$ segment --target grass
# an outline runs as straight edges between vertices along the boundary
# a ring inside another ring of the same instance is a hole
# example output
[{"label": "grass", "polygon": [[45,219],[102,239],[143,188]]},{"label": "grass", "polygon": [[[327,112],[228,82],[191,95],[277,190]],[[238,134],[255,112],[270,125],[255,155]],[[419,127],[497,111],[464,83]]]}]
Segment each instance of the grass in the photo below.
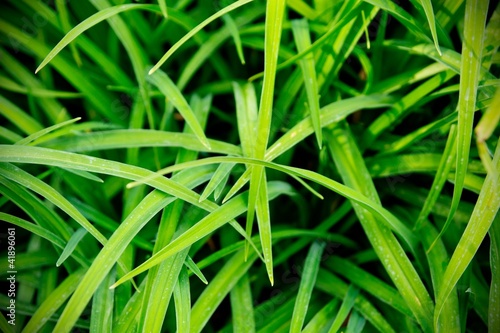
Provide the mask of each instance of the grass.
[{"label": "grass", "polygon": [[[6,1],[0,12],[0,211],[2,243],[0,265],[2,279],[0,329],[5,332],[480,332],[500,329],[500,196],[500,116],[499,62],[500,5],[484,0],[413,0],[403,3],[387,0],[200,1],[186,0],[132,2],[115,0],[59,1]],[[14,285],[5,279],[15,274]]]}]

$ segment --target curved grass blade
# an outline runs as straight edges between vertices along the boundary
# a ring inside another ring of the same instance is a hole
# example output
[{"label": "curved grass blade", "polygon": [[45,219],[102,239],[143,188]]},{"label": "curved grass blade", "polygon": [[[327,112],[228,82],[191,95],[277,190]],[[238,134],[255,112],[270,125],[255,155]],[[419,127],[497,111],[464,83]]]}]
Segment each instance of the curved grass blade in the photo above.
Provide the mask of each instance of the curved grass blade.
[{"label": "curved grass blade", "polygon": [[224,185],[224,182],[226,182],[235,164],[221,164],[217,169],[210,181],[200,196],[200,202],[204,200],[213,192],[217,189],[220,184]]},{"label": "curved grass blade", "polygon": [[126,4],[112,7],[101,10],[80,23],[68,32],[54,48],[50,52],[44,59],[35,71],[36,74],[44,67],[67,45],[81,34],[98,23],[122,12],[133,10],[148,10],[158,12],[158,5],[138,4]]},{"label": "curved grass blade", "polygon": [[[307,104],[309,108],[312,123],[315,130],[316,137],[319,148],[321,149],[322,145],[322,128],[320,118],[319,89],[316,74],[314,58],[312,52],[303,57],[299,62],[305,84],[308,102]],[[299,53],[304,52],[311,44],[308,20],[302,19],[300,20],[292,20],[292,29],[297,49]]]},{"label": "curved grass blade", "polygon": [[436,49],[440,56],[442,53],[439,46],[439,42],[436,28],[436,24],[432,2],[431,0],[420,0],[421,5],[424,9],[429,25],[434,42]]},{"label": "curved grass blade", "polygon": [[167,61],[170,56],[188,40],[207,25],[218,18],[231,11],[254,0],[239,0],[228,6],[219,11],[208,18],[191,30],[168,50],[157,63],[150,69],[149,74],[152,74],[162,66],[165,61]]},{"label": "curved grass blade", "polygon": [[[442,157],[435,177],[431,186],[431,188],[420,213],[415,223],[414,230],[417,230],[421,228],[426,220],[438,198],[441,191],[446,181],[454,160],[456,152],[456,125],[452,125],[450,129],[448,137]],[[429,252],[432,248],[432,245],[429,249]]]},{"label": "curved grass blade", "polygon": [[29,135],[43,130],[43,126],[39,122],[33,118],[27,113],[1,95],[0,96],[0,114],[7,119],[14,125],[18,128],[25,133]]},{"label": "curved grass blade", "polygon": [[328,333],[337,333],[351,311],[354,305],[355,300],[359,293],[359,289],[354,286],[355,285],[350,285],[346,293],[336,317],[332,324],[332,325],[328,331]]},{"label": "curved grass blade", "polygon": [[238,56],[242,65],[246,64],[245,63],[241,40],[237,25],[236,24],[229,14],[226,14],[221,17],[229,30],[233,38],[234,42],[235,43]]},{"label": "curved grass blade", "polygon": [[337,298],[333,298],[330,302],[325,305],[321,310],[317,312],[313,318],[311,319],[302,332],[303,333],[309,333],[324,332],[327,328],[331,326],[332,319],[338,311],[339,300]]},{"label": "curved grass blade", "polygon": [[458,107],[457,157],[456,160],[456,172],[453,197],[449,215],[440,233],[441,236],[446,230],[451,222],[460,202],[469,160],[469,156],[472,134],[472,130],[474,114],[476,103],[478,84],[481,74],[481,66],[483,47],[483,41],[488,5],[488,1],[476,0],[466,0],[464,36],[460,72],[460,87]]},{"label": "curved grass blade", "polygon": [[[246,192],[235,197],[221,206],[199,221],[192,227],[177,238],[173,240],[166,246],[153,255],[153,256],[117,281],[112,287],[115,287],[139,274],[160,263],[167,258],[191,245],[198,240],[204,237],[246,211],[247,209],[246,203],[247,197]],[[269,198],[275,198],[279,193],[279,187],[275,186],[270,186]]]},{"label": "curved grass blade", "polygon": [[478,199],[466,228],[453,254],[444,274],[443,280],[436,301],[436,306],[434,316],[434,324],[436,328],[445,303],[448,299],[450,294],[469,265],[487,233],[500,207],[500,196],[497,195],[500,191],[500,141],[497,145],[493,161],[493,172],[488,173]]},{"label": "curved grass blade", "polygon": [[181,114],[194,133],[205,147],[209,150],[211,150],[210,144],[206,137],[204,132],[193,111],[181,92],[172,80],[168,76],[168,75],[161,71],[157,71],[154,75],[150,75],[147,77],[148,81],[155,85],[169,100]]},{"label": "curved grass blade", "polygon": [[210,151],[199,141],[195,135],[187,133],[170,132],[140,129],[129,129],[125,130],[120,130],[102,131],[91,133],[79,134],[76,136],[65,136],[58,139],[42,143],[39,145],[49,148],[74,152],[80,152],[100,150],[117,149],[137,147],[178,147],[201,152],[209,152],[240,156],[242,152],[240,148],[232,144],[216,140],[208,139],[211,149]]},{"label": "curved grass blade", "polygon": [[[270,215],[269,205],[268,190],[265,171],[263,172],[256,203],[256,211],[259,233],[265,264],[268,275],[271,285],[274,284],[273,261],[272,250],[272,239]],[[246,246],[246,253],[248,253],[248,243]],[[247,228],[247,235],[251,234]]]},{"label": "curved grass blade", "polygon": [[81,117],[79,117],[48,127],[36,132],[21,140],[15,143],[17,145],[26,145],[50,132],[54,131],[55,130],[78,121],[81,120]]},{"label": "curved grass blade", "polygon": [[311,246],[306,258],[297,295],[291,320],[290,332],[301,332],[304,324],[309,304],[316,280],[322,255],[325,245],[325,243],[314,242]]},{"label": "curved grass blade", "polygon": [[[71,26],[67,5],[67,1],[61,0],[57,0],[55,4],[58,13],[61,26],[61,27],[64,31],[66,33],[71,30]],[[73,56],[75,62],[78,67],[82,67],[82,61],[80,55],[76,46],[72,44],[73,45],[70,45],[71,52]]]},{"label": "curved grass blade", "polygon": [[83,237],[87,234],[87,230],[84,228],[79,228],[72,236],[64,248],[64,249],[61,255],[57,261],[56,264],[57,268],[58,267],[71,255],[76,247]]}]

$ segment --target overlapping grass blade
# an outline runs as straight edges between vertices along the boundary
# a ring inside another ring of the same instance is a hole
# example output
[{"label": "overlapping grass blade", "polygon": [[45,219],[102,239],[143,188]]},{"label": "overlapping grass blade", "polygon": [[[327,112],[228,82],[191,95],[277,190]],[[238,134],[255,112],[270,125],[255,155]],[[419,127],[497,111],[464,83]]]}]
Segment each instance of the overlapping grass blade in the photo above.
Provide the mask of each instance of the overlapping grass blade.
[{"label": "overlapping grass blade", "polygon": [[436,299],[436,307],[434,315],[434,323],[436,327],[445,303],[462,275],[466,270],[483,240],[495,217],[500,207],[500,197],[497,195],[500,191],[500,151],[500,144],[497,143],[496,150],[493,161],[493,172],[488,173],[471,217],[463,234],[453,254],[444,274],[443,281],[441,285],[439,293]]},{"label": "overlapping grass blade", "polygon": [[[321,149],[322,145],[322,128],[320,120],[319,89],[316,74],[314,57],[312,53],[310,53],[299,61],[299,62],[304,79],[307,96],[309,110],[312,123],[315,130],[316,137],[319,148]],[[300,20],[292,20],[292,28],[297,49],[299,53],[304,52],[311,44],[309,28],[308,22],[304,19]]]},{"label": "overlapping grass blade", "polygon": [[477,95],[478,84],[481,73],[481,66],[483,47],[483,40],[488,4],[488,2],[479,0],[466,0],[464,35],[460,72],[460,88],[458,108],[457,151],[455,180],[453,198],[449,215],[445,224],[440,234],[444,233],[451,222],[454,214],[459,204],[462,192],[469,159],[470,146],[472,137],[472,128]]},{"label": "overlapping grass blade", "polygon": [[79,228],[72,236],[64,248],[64,249],[61,255],[56,263],[56,266],[59,267],[73,252],[76,247],[83,237],[87,234],[87,230],[84,228]]},{"label": "overlapping grass blade", "polygon": [[159,10],[157,5],[140,4],[124,4],[100,10],[100,11],[80,23],[68,32],[62,40],[46,55],[44,59],[35,71],[36,74],[44,67],[66,46],[81,34],[98,23],[122,12],[133,10],[149,10],[158,12]]},{"label": "overlapping grass blade", "polygon": [[164,62],[167,61],[170,56],[188,40],[207,25],[223,15],[228,13],[233,10],[250,2],[254,0],[239,0],[224,8],[203,21],[199,25],[192,29],[183,37],[167,51],[157,63],[150,69],[149,74],[152,74],[163,65]]},{"label": "overlapping grass blade", "polygon": [[189,255],[186,257],[185,266],[190,269],[190,271],[196,275],[204,284],[208,284],[208,282],[198,266]]},{"label": "overlapping grass blade", "polygon": [[298,292],[297,295],[291,320],[290,332],[301,332],[303,327],[311,298],[320,264],[322,255],[326,243],[320,243],[316,242],[312,244],[305,261]]},{"label": "overlapping grass blade", "polygon": [[95,293],[92,300],[92,310],[90,320],[90,330],[96,332],[110,332],[112,327],[114,304],[114,297],[115,291],[108,288],[114,282],[116,274],[116,265],[102,281]]},{"label": "overlapping grass blade", "polygon": [[182,268],[179,275],[177,284],[175,286],[174,293],[174,297],[176,314],[177,332],[180,333],[186,333],[190,332],[191,310],[191,297],[190,292],[189,277],[186,268]]},{"label": "overlapping grass blade", "polygon": [[436,49],[440,55],[442,54],[440,49],[438,37],[436,27],[436,22],[433,8],[432,1],[430,0],[420,0],[421,5],[424,9],[429,25]]},{"label": "overlapping grass blade", "polygon": [[56,289],[51,292],[51,293],[37,309],[32,316],[22,331],[23,333],[36,332],[42,329],[43,327],[56,312],[68,299],[77,287],[85,272],[82,268],[67,277],[60,283]]},{"label": "overlapping grass blade", "polygon": [[157,72],[147,77],[148,81],[155,85],[171,102],[174,106],[181,114],[191,128],[193,132],[204,146],[208,149],[211,150],[210,144],[206,137],[203,129],[197,119],[193,111],[176,85],[168,76],[168,75],[161,71],[157,71]]},{"label": "overlapping grass blade", "polygon": [[43,129],[30,135],[23,139],[15,143],[15,144],[20,145],[26,145],[50,132],[55,131],[55,130],[81,120],[81,117],[78,117],[73,119],[51,126]]},{"label": "overlapping grass blade", "polygon": [[241,332],[255,332],[255,325],[253,301],[250,282],[247,274],[244,274],[231,290],[230,292],[231,308],[234,332],[238,333]]},{"label": "overlapping grass blade", "polygon": [[456,125],[452,125],[450,129],[446,144],[439,166],[429,192],[428,196],[416,221],[414,229],[420,229],[426,220],[439,196],[440,193],[445,183],[455,158],[456,150]]},{"label": "overlapping grass blade", "polygon": [[229,30],[234,41],[239,59],[240,59],[241,64],[245,65],[245,62],[242,45],[240,35],[237,26],[232,18],[229,14],[226,14],[222,16],[223,21],[224,19],[225,24]]}]

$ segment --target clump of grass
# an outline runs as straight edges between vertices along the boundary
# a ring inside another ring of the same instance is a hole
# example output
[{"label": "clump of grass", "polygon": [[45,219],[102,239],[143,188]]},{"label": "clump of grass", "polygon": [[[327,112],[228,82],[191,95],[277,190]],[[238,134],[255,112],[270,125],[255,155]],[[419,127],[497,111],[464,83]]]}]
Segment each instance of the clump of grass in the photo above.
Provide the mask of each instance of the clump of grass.
[{"label": "clump of grass", "polygon": [[[2,241],[0,274],[5,278],[15,270],[14,293],[2,291],[0,325],[4,332],[136,332],[302,332],[493,331],[500,326],[500,246],[500,172],[498,63],[500,6],[486,0],[445,1],[413,0],[404,4],[387,0],[326,1],[322,0],[153,1],[137,4],[126,1],[84,1],[6,2],[0,12],[0,92],[0,179],[2,234],[15,230],[15,248]],[[15,318],[6,307],[15,300]]]}]

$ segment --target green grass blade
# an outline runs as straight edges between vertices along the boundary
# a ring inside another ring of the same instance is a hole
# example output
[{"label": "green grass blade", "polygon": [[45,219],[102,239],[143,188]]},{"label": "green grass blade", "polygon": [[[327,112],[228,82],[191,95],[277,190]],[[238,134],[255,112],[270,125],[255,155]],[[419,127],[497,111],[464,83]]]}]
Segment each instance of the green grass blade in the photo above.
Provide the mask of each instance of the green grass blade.
[{"label": "green grass blade", "polygon": [[37,309],[22,331],[24,333],[37,332],[42,329],[47,322],[68,299],[77,287],[85,272],[84,270],[79,270],[66,277],[51,293]]},{"label": "green grass blade", "polygon": [[130,129],[128,130],[120,130],[102,131],[91,133],[82,133],[74,136],[68,135],[60,138],[41,143],[40,146],[73,152],[80,152],[115,149],[138,147],[179,147],[200,152],[210,152],[228,155],[242,155],[241,149],[235,145],[217,140],[208,139],[210,144],[211,150],[204,146],[195,135],[187,133],[169,132],[152,130],[136,129]]},{"label": "green grass blade", "polygon": [[349,318],[348,324],[345,332],[348,333],[360,333],[362,332],[366,322],[366,320],[358,311],[354,310],[351,314]]},{"label": "green grass blade", "polygon": [[235,285],[230,292],[231,307],[233,324],[233,329],[235,333],[249,332],[250,333],[255,332],[255,324],[254,313],[253,300],[250,282],[247,274],[244,274],[241,278]]},{"label": "green grass blade", "polygon": [[174,289],[174,297],[176,314],[177,332],[180,333],[186,333],[190,332],[191,310],[191,297],[190,292],[189,277],[186,268],[182,268],[180,272],[177,283]]},{"label": "green grass blade", "polygon": [[331,333],[337,333],[340,328],[346,319],[354,305],[356,298],[359,293],[359,289],[351,285],[348,290],[344,298],[340,308],[328,332]]},{"label": "green grass blade", "polygon": [[217,307],[243,275],[244,275],[258,257],[255,252],[250,253],[246,261],[244,251],[239,251],[224,265],[216,276],[212,279],[210,283],[197,300],[192,309],[191,316],[191,332],[196,333],[200,333],[207,323]]},{"label": "green grass blade", "polygon": [[217,169],[210,181],[200,196],[200,202],[204,200],[213,192],[217,189],[220,184],[224,185],[224,181],[227,181],[228,177],[230,174],[235,164],[221,164]]},{"label": "green grass blade", "polygon": [[238,129],[243,155],[247,157],[252,157],[254,153],[255,140],[251,139],[257,135],[257,122],[258,116],[257,107],[257,100],[254,87],[252,83],[248,83],[242,86],[236,83],[233,83],[234,95],[235,95],[236,109]]},{"label": "green grass blade", "polygon": [[444,274],[443,281],[436,302],[436,307],[434,315],[434,322],[436,327],[445,303],[456,284],[471,262],[480,245],[483,241],[500,207],[500,196],[497,195],[500,191],[500,152],[500,144],[497,143],[496,150],[493,161],[493,172],[488,173],[469,222],[453,254]]},{"label": "green grass blade", "polygon": [[78,117],[73,119],[51,126],[43,129],[37,132],[32,134],[25,138],[15,143],[15,144],[20,145],[26,145],[43,136],[46,134],[56,130],[60,128],[71,124],[80,120],[81,120],[81,117]]},{"label": "green grass blade", "polygon": [[158,3],[161,10],[162,14],[166,20],[168,17],[168,12],[166,0],[158,0]]},{"label": "green grass blade", "polygon": [[305,333],[314,333],[318,332],[323,331],[331,326],[332,318],[334,318],[335,314],[338,310],[339,301],[337,298],[333,298],[330,302],[325,305],[321,310],[317,312],[315,316],[311,319],[302,332]]},{"label": "green grass blade", "polygon": [[439,42],[436,27],[436,22],[433,8],[432,1],[430,0],[420,0],[421,5],[424,9],[429,25],[436,49],[439,54],[442,55],[442,53],[439,46]]},{"label": "green grass blade", "polygon": [[56,266],[59,267],[73,252],[76,247],[83,237],[87,234],[87,230],[83,228],[79,228],[72,236],[66,245],[61,255],[56,263]]},{"label": "green grass blade", "polygon": [[36,120],[30,116],[25,112],[4,97],[0,95],[0,114],[7,119],[14,125],[26,134],[30,135],[31,134],[43,130],[42,125]]},{"label": "green grass blade", "polygon": [[161,71],[157,71],[154,75],[149,75],[147,79],[159,89],[171,102],[178,111],[179,111],[191,128],[193,132],[207,149],[211,150],[210,144],[206,137],[204,132],[193,111],[176,85],[168,76],[168,75]]},{"label": "green grass blade", "polygon": [[236,24],[229,14],[226,14],[222,16],[222,18],[226,26],[229,30],[234,41],[239,59],[240,59],[241,64],[245,65],[245,62],[242,45],[240,36],[237,25]]},{"label": "green grass blade", "polygon": [[[66,33],[71,30],[71,25],[67,6],[66,1],[62,0],[57,0],[56,3],[56,7],[59,15],[61,26],[65,33]],[[79,53],[78,50],[75,45],[70,45],[71,52],[77,66],[80,67],[82,66],[82,61]]]},{"label": "green grass blade", "polygon": [[[316,137],[319,148],[321,149],[322,145],[322,128],[320,120],[319,89],[316,75],[314,58],[312,53],[310,53],[300,60],[299,63],[303,74],[307,96],[312,123],[315,130]],[[299,53],[304,52],[311,44],[309,26],[305,19],[292,21],[292,29],[297,47]]]},{"label": "green grass blade", "polygon": [[293,314],[291,319],[290,332],[301,332],[302,330],[314,287],[325,244],[316,242],[312,244],[305,261],[300,283],[294,307]]},{"label": "green grass blade", "polygon": [[154,5],[136,4],[125,4],[104,9],[91,16],[73,28],[65,36],[50,52],[44,59],[35,71],[36,74],[44,67],[66,46],[81,34],[90,28],[103,21],[113,16],[125,11],[142,9],[143,10],[158,11],[158,6]]},{"label": "green grass blade", "polygon": [[414,229],[420,229],[426,220],[438,198],[453,164],[456,152],[456,125],[452,125],[450,129],[446,144],[440,163],[427,198],[417,219]]},{"label": "green grass blade", "polygon": [[[256,207],[256,212],[258,224],[260,239],[266,268],[271,285],[274,284],[273,261],[272,250],[272,241],[271,226],[269,204],[268,190],[265,171],[262,174],[261,183],[259,187],[259,192],[257,196]],[[247,235],[249,235],[249,231],[247,228]]]},{"label": "green grass blade", "polygon": [[108,288],[114,282],[116,273],[116,267],[114,267],[103,280],[93,296],[90,326],[90,331],[95,332],[110,332],[112,327],[114,302],[114,290]]},{"label": "green grass blade", "polygon": [[155,65],[150,69],[149,74],[152,74],[162,66],[164,62],[168,60],[169,57],[187,41],[193,36],[207,25],[227,13],[254,0],[239,0],[224,8],[206,19],[190,31],[169,49]]},{"label": "green grass blade", "polygon": [[205,284],[209,284],[207,280],[197,265],[190,256],[188,256],[186,257],[185,266],[188,268]]},{"label": "green grass blade", "polygon": [[478,84],[480,78],[483,47],[483,40],[488,4],[486,1],[478,0],[467,0],[466,3],[464,37],[462,48],[462,53],[460,73],[460,89],[458,107],[457,151],[456,166],[456,174],[452,204],[448,218],[440,233],[441,234],[445,232],[452,220],[460,201],[468,165],[474,114],[476,103]]}]

